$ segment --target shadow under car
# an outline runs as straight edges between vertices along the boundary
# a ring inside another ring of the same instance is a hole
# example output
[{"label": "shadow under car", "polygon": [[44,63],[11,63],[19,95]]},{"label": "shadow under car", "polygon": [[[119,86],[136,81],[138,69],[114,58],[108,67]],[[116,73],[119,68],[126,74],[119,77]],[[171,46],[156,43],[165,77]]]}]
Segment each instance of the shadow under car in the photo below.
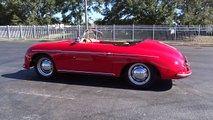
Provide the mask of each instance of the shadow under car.
[{"label": "shadow under car", "polygon": [[[29,70],[21,70],[14,73],[3,74],[2,77],[14,79],[19,80],[35,81],[42,82],[46,82],[57,83],[68,84],[85,86],[100,87],[112,88],[119,89],[120,89],[141,90],[128,85],[124,80],[115,77],[97,76],[93,75],[75,74],[59,74],[55,77],[52,79],[43,79],[36,75],[36,74],[33,68]],[[163,81],[158,81],[155,85],[149,88],[142,90],[153,91],[158,91],[158,92],[170,90],[172,87],[172,80],[161,80]]]}]

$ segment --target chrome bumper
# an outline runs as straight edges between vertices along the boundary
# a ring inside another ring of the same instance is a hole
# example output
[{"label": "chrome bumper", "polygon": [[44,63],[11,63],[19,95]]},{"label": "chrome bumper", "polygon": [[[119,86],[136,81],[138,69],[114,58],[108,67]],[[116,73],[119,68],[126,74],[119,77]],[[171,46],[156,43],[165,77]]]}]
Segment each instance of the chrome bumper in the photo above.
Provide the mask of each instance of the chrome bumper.
[{"label": "chrome bumper", "polygon": [[187,77],[191,75],[193,73],[191,72],[189,73],[180,73],[175,76],[179,77]]}]

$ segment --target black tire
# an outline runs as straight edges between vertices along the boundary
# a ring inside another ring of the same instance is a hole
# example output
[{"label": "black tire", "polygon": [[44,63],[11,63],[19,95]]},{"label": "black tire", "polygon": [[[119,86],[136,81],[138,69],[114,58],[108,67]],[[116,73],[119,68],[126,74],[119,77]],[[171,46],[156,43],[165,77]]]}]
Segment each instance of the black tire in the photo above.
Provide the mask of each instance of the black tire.
[{"label": "black tire", "polygon": [[126,81],[132,86],[136,87],[137,88],[143,89],[151,87],[157,80],[158,79],[158,75],[156,70],[153,66],[141,63],[136,63],[132,64],[128,66],[127,67],[124,72],[123,76]]},{"label": "black tire", "polygon": [[53,78],[56,74],[56,71],[54,63],[52,59],[47,55],[39,55],[35,60],[34,67],[37,74],[39,76],[42,78],[47,79]]}]

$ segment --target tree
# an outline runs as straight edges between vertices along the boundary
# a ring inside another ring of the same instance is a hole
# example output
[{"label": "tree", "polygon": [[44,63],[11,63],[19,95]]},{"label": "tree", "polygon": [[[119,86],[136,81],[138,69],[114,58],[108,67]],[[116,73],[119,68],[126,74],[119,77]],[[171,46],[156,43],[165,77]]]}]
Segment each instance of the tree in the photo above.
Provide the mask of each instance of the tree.
[{"label": "tree", "polygon": [[[5,0],[0,0],[0,25],[17,25],[21,24],[28,25],[42,25],[54,23],[77,24],[83,24],[84,14],[85,8],[84,4],[84,0]],[[88,11],[100,11],[100,2],[98,2],[102,0],[89,0],[88,3]],[[54,17],[52,16],[56,14],[56,13],[60,13],[62,14],[62,18]]]},{"label": "tree", "polygon": [[[101,13],[104,17],[103,19],[99,19],[94,22],[97,24],[137,24],[158,25],[163,24],[170,25],[175,22],[179,24],[186,25],[194,25],[198,24],[205,25],[213,24],[213,0],[88,0],[88,10],[89,12],[93,11]],[[85,6],[84,4],[85,0],[0,0],[0,25],[18,25],[22,24],[27,25],[41,25],[58,23],[71,24],[84,24]],[[57,13],[62,14],[62,17],[52,17]],[[93,15],[88,18],[92,19]]]},{"label": "tree", "polygon": [[181,0],[178,6],[178,9],[180,9],[180,14],[179,12],[178,19],[176,20],[179,24],[186,25],[206,25],[213,24],[213,1],[211,0]]},{"label": "tree", "polygon": [[104,3],[104,8],[102,14],[103,15],[105,16],[103,20],[101,22],[100,20],[95,23],[106,24],[150,24],[148,25],[154,24],[158,25],[159,24],[172,24],[175,17],[175,15],[176,1],[166,0],[115,0],[105,0]]},{"label": "tree", "polygon": [[12,20],[19,22],[17,21],[21,21],[21,17],[20,19],[19,15],[21,13],[20,8],[16,5],[14,5],[20,1],[10,0],[12,1],[7,1],[1,0],[0,3],[0,25],[9,25],[14,21]]},{"label": "tree", "polygon": [[[58,0],[58,5],[56,10],[57,12],[62,14],[62,18],[61,22],[69,24],[83,24],[83,21],[85,13],[85,1],[83,0]],[[88,11],[91,12],[92,10],[96,12],[99,12],[100,10],[101,4],[101,0],[88,0]],[[91,17],[90,19],[92,19]]]},{"label": "tree", "polygon": [[55,13],[56,0],[9,0],[5,1],[1,0],[0,3],[0,24],[3,25],[16,25],[20,24],[31,25],[37,25],[50,24],[52,21],[52,17]]}]

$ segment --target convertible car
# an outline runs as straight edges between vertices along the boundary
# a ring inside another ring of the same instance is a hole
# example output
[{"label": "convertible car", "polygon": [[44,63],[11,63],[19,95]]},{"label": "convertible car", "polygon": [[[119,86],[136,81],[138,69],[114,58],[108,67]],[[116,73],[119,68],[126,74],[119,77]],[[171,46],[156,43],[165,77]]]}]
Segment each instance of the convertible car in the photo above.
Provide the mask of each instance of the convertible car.
[{"label": "convertible car", "polygon": [[36,72],[40,77],[45,78],[50,78],[54,77],[58,73],[74,73],[91,74],[121,77],[125,80],[131,85],[136,87],[143,88],[149,87],[153,84],[158,80],[164,80],[179,79],[187,77],[191,75],[191,71],[189,67],[188,62],[185,56],[180,53],[177,49],[173,47],[155,40],[133,41],[104,41],[98,38],[101,33],[95,30],[88,30],[80,37],[75,39],[53,42],[48,42],[34,45],[28,49],[26,53],[25,58],[24,68],[29,69],[34,66]]}]

